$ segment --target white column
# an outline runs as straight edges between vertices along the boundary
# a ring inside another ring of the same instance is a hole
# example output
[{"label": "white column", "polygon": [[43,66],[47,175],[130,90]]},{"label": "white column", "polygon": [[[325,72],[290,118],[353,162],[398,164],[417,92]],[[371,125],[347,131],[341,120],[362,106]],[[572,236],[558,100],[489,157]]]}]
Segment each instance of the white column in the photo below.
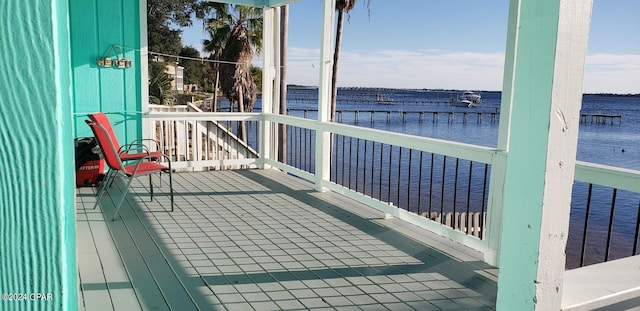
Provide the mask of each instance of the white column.
[{"label": "white column", "polygon": [[[280,88],[281,80],[282,65],[281,62],[281,24],[281,7],[273,7],[273,27],[272,42],[274,47],[273,52],[273,79],[271,84],[272,86],[272,106],[270,111],[267,112],[274,114],[279,114],[280,108],[281,86]],[[278,139],[279,135],[278,133],[279,127],[274,123],[270,124],[271,140],[270,158],[278,160],[279,141]]]},{"label": "white column", "polygon": [[148,43],[147,20],[147,15],[141,13],[146,11],[146,1],[139,1],[140,31],[140,66],[135,66],[135,68],[140,68],[140,80],[136,83],[140,83],[141,101],[141,110],[142,114],[141,119],[142,133],[141,131],[142,138],[151,139],[156,139],[155,135],[151,129],[151,126],[148,118],[149,108],[149,89],[147,84],[149,80],[148,73]]},{"label": "white column", "polygon": [[321,44],[319,94],[318,95],[318,121],[321,123],[316,132],[315,165],[315,180],[316,190],[320,191],[324,191],[323,182],[330,179],[330,133],[324,131],[322,124],[328,122],[330,118],[331,79],[332,73],[333,53],[333,32],[335,17],[335,0],[323,0],[323,8],[322,31]]},{"label": "white column", "polygon": [[[263,8],[263,65],[262,98],[262,114],[269,114],[273,112],[274,89],[276,78],[276,62],[275,58],[277,53],[276,49],[280,47],[276,41],[277,25],[276,8]],[[265,164],[265,160],[271,158],[273,145],[272,137],[272,129],[271,122],[261,120],[261,137],[259,150],[261,162],[261,168],[268,168]]]},{"label": "white column", "polygon": [[509,81],[505,81],[505,95],[509,105],[511,118],[506,146],[508,153],[506,164],[503,201],[502,236],[501,240],[497,306],[497,310],[560,310],[565,259],[564,253],[568,232],[571,195],[574,174],[583,79],[592,2],[591,0],[511,0],[512,14],[508,39],[514,51],[505,77],[511,76]]}]

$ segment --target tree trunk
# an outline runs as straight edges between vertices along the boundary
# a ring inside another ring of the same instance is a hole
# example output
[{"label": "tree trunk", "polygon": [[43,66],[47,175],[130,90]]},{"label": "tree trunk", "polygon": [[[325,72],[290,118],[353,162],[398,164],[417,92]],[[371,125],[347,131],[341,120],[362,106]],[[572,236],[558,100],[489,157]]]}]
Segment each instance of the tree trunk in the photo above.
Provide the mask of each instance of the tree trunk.
[{"label": "tree trunk", "polygon": [[334,53],[332,74],[332,78],[331,85],[332,89],[331,104],[331,112],[330,121],[334,122],[335,120],[336,109],[337,99],[337,85],[338,67],[338,63],[340,51],[342,35],[343,31],[344,15],[344,11],[340,10],[338,12],[338,18],[336,32],[336,40],[334,49]]},{"label": "tree trunk", "polygon": [[[287,52],[288,30],[288,9],[289,5],[288,4],[281,7],[280,15],[281,13],[280,24],[281,22],[280,32],[280,39],[281,37],[280,46],[280,99],[279,112],[282,116],[287,114],[287,107],[286,96],[287,92],[286,77],[286,60]],[[279,134],[278,139],[278,161],[285,164],[287,160],[287,126],[280,123],[278,131]]]},{"label": "tree trunk", "polygon": [[[238,135],[240,139],[246,143],[247,143],[247,136],[245,124],[245,121],[239,121]],[[239,97],[238,101],[238,105],[240,113],[244,113],[244,99],[242,85],[238,85],[238,93]]]},{"label": "tree trunk", "polygon": [[217,112],[218,106],[218,91],[220,75],[219,70],[219,66],[218,69],[216,71],[216,77],[214,89],[214,94],[213,101],[211,109],[211,112]]}]

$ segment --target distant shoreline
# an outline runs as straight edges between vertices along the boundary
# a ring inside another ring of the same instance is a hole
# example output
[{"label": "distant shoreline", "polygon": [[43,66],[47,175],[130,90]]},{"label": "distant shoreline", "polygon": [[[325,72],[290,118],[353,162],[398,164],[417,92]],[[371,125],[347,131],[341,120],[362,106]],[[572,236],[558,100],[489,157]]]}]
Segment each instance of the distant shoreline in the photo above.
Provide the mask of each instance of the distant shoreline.
[{"label": "distant shoreline", "polygon": [[[396,88],[374,87],[339,87],[339,89],[348,90],[377,90],[382,91],[405,90],[415,91],[430,92],[463,92],[467,89],[430,89],[424,88],[420,89],[412,88]],[[627,94],[605,93],[584,93],[583,96],[597,96],[620,97],[640,97],[640,93],[634,94]],[[287,87],[294,89],[317,89],[319,86],[309,86],[293,84],[288,84]],[[503,91],[489,90],[474,90],[475,92],[486,93],[500,93]]]}]

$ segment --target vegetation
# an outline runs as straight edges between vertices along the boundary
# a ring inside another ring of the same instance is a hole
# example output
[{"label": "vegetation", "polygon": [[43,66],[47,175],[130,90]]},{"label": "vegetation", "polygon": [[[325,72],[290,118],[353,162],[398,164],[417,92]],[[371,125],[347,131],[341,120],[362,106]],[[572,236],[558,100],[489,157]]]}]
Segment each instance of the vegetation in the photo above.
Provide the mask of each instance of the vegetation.
[{"label": "vegetation", "polygon": [[195,13],[198,17],[203,14],[200,0],[147,0],[147,7],[148,46],[150,51],[172,55],[176,55],[180,52],[182,45],[180,36],[182,32],[178,29],[173,29],[169,26],[173,25],[180,27],[190,26],[192,23],[191,16]]},{"label": "vegetation", "polygon": [[[262,30],[263,26],[262,9],[246,6],[212,3],[211,8],[213,17],[209,19],[207,29],[212,39],[205,42],[206,49],[211,52],[213,57],[218,61],[217,69],[216,87],[219,83],[221,92],[229,99],[231,106],[237,106],[240,112],[252,112],[258,91],[258,86],[252,75],[252,62],[254,51],[260,54],[262,47]],[[242,121],[238,130],[238,136],[246,142],[246,130]]]},{"label": "vegetation", "polygon": [[[200,0],[147,0],[148,39],[150,52],[185,57],[168,60],[178,62],[184,69],[184,84],[198,84],[198,89],[216,94],[216,90],[222,90],[223,94],[241,111],[251,111],[261,84],[261,69],[252,67],[251,63],[254,53],[260,53],[262,46],[262,9]],[[210,36],[204,43],[204,50],[211,53],[208,59],[214,62],[192,60],[201,58],[199,51],[191,46],[183,46],[180,38],[181,30],[173,28],[191,25],[193,16],[203,21]],[[150,71],[149,91],[153,102],[163,104],[171,104],[175,102],[170,95],[171,78],[164,72],[159,64],[154,64],[152,57],[149,65]]]},{"label": "vegetation", "polygon": [[263,73],[262,68],[253,66],[251,66],[250,69],[250,74],[255,84],[258,91],[259,93],[262,89],[262,81]]},{"label": "vegetation", "polygon": [[154,104],[171,105],[175,104],[175,97],[173,93],[171,84],[172,80],[165,71],[165,67],[164,63],[154,62],[149,62],[149,75],[150,79],[149,84],[149,97],[150,103]]},{"label": "vegetation", "polygon": [[[200,0],[147,0],[147,9],[148,45],[150,51],[170,55],[179,55],[182,51],[181,30],[177,29],[172,29],[169,25],[175,25],[181,27],[192,25],[191,15],[200,10]],[[149,93],[151,103],[160,104],[171,105],[175,103],[175,97],[171,89],[171,84],[172,80],[165,71],[165,67],[163,63],[159,63],[150,58],[148,66],[149,68]]]},{"label": "vegetation", "polygon": [[206,64],[202,61],[194,60],[192,59],[198,59],[201,57],[199,51],[195,48],[191,46],[183,46],[178,56],[186,57],[179,60],[179,64],[184,68],[183,76],[184,74],[184,84],[196,84],[200,90],[204,89],[205,85],[204,77],[208,72],[210,67],[208,61]]},{"label": "vegetation", "polygon": [[[170,24],[181,27],[191,25],[193,16],[203,20],[210,37],[203,42],[205,51],[210,53],[209,59],[214,62],[199,62],[185,59],[180,62],[184,69],[184,84],[197,84],[200,90],[216,93],[219,88],[233,105],[237,106],[239,111],[252,111],[261,82],[261,74],[258,68],[254,68],[251,64],[254,53],[260,53],[262,46],[262,9],[245,6],[199,0],[147,0],[149,43],[149,51],[192,58],[200,58],[199,51],[193,47],[183,47],[180,37],[181,30],[171,29]],[[336,0],[336,8],[338,15],[334,49],[331,88],[331,120],[334,119],[336,109],[337,85],[341,44],[345,18],[356,5],[359,0]],[[171,99],[164,93],[167,77],[153,75],[161,73],[161,70],[150,70],[150,93],[163,103],[165,99]],[[371,0],[365,0],[365,5],[369,9]]]},{"label": "vegetation", "polygon": [[259,87],[251,76],[253,52],[260,53],[262,48],[262,8],[216,3],[211,3],[209,7],[211,16],[207,21],[207,30],[210,36],[210,40],[205,40],[205,50],[211,53],[213,59],[217,61],[217,66],[216,88],[219,84],[222,93],[228,98],[232,105],[236,105],[240,111],[252,111]]}]

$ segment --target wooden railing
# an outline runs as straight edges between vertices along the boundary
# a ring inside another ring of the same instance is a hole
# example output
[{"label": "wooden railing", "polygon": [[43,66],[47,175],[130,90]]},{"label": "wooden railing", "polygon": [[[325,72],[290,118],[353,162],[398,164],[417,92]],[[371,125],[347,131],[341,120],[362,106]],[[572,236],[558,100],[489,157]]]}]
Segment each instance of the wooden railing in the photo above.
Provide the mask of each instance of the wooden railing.
[{"label": "wooden railing", "polygon": [[574,268],[631,256],[639,254],[640,212],[640,171],[584,162],[577,162],[575,176],[574,193],[572,201],[572,215],[570,225],[570,234],[567,249],[567,268]]},{"label": "wooden railing", "polygon": [[241,140],[234,133],[232,128],[246,122],[254,123],[252,128],[257,128],[257,120],[249,117],[244,120],[234,120],[235,118],[226,119],[204,118],[201,110],[191,105],[183,106],[151,106],[149,116],[149,131],[154,139],[159,142],[161,150],[173,160],[172,166],[179,170],[199,170],[212,168],[221,169],[230,169],[244,167],[255,167],[255,161],[258,157],[258,153],[248,143]]}]

